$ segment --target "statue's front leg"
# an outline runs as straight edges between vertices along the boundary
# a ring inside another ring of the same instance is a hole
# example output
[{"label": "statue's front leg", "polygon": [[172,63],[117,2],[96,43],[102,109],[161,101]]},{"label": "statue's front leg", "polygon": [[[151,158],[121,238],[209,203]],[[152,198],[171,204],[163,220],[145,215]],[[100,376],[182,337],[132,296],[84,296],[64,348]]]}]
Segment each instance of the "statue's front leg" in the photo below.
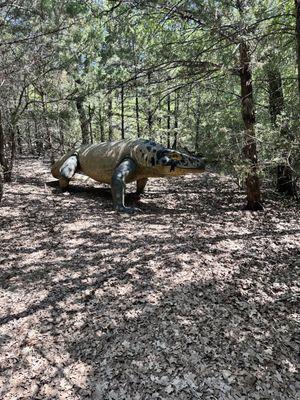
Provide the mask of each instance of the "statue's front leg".
[{"label": "statue's front leg", "polygon": [[66,189],[68,187],[69,183],[69,182],[74,175],[77,169],[78,164],[78,160],[77,155],[73,155],[66,160],[61,167],[59,171],[59,184],[62,189]]},{"label": "statue's front leg", "polygon": [[139,209],[132,207],[126,207],[124,203],[126,183],[131,180],[133,180],[136,172],[137,167],[135,162],[131,159],[127,158],[119,164],[117,168],[116,168],[112,177],[111,185],[114,207],[116,211],[132,214]]}]

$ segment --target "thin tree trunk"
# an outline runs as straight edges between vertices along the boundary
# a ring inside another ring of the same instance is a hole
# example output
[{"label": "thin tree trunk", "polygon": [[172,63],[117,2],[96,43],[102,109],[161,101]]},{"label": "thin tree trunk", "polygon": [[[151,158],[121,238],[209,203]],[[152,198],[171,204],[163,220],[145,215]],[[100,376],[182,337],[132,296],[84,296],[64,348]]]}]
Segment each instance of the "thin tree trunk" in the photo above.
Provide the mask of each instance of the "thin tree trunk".
[{"label": "thin tree trunk", "polygon": [[167,147],[170,148],[170,138],[171,120],[171,100],[170,93],[167,97]]},{"label": "thin tree trunk", "polygon": [[[15,132],[16,126],[15,115],[13,112],[11,116],[11,121],[8,130],[8,140],[9,141],[5,140],[5,135],[3,125],[1,110],[0,111],[0,164],[2,167],[3,174],[3,178],[4,182],[11,182],[12,171],[16,148],[15,143]],[[9,155],[7,154],[9,151]]]},{"label": "thin tree trunk", "polygon": [[[37,122],[37,118],[35,112],[32,112],[32,118],[34,122],[34,147],[33,152],[39,156],[43,153],[44,148],[43,143],[42,131],[39,127]],[[30,128],[28,123],[28,131],[30,134]]]},{"label": "thin tree trunk", "polygon": [[0,202],[1,202],[3,195],[3,173],[2,166],[0,163]]},{"label": "thin tree trunk", "polygon": [[296,34],[296,44],[297,60],[298,80],[298,88],[299,100],[298,98],[299,107],[300,109],[300,0],[295,0],[295,4],[296,24],[296,28],[295,26]]},{"label": "thin tree trunk", "polygon": [[151,72],[148,72],[147,76],[148,80],[148,100],[147,117],[149,133],[149,137],[153,136],[152,135],[152,127],[153,123],[152,112],[152,104],[151,85]]},{"label": "thin tree trunk", "polygon": [[5,148],[4,133],[2,117],[2,113],[0,109],[0,164],[4,165],[5,161]]},{"label": "thin tree trunk", "polygon": [[31,134],[31,126],[29,122],[27,120],[27,131],[26,140],[28,148],[28,152],[31,154],[35,154],[35,142],[33,146]]},{"label": "thin tree trunk", "polygon": [[64,133],[62,124],[62,120],[60,114],[59,104],[57,102],[56,108],[57,120],[56,118],[57,129],[59,140],[59,152],[60,154],[64,153],[64,149],[65,141]]},{"label": "thin tree trunk", "polygon": [[[4,132],[2,118],[2,114],[0,109],[0,166],[4,167],[6,163],[5,156],[5,147]],[[5,172],[2,170],[1,168],[2,172]]]},{"label": "thin tree trunk", "polygon": [[113,137],[113,133],[112,116],[112,100],[111,93],[108,98],[108,124],[109,122],[108,131],[109,141],[111,141]]},{"label": "thin tree trunk", "polygon": [[174,141],[172,147],[172,148],[177,148],[178,136],[178,126],[179,108],[179,98],[178,91],[176,91],[175,94],[175,101],[174,118]]},{"label": "thin tree trunk", "polygon": [[8,169],[6,175],[4,176],[4,180],[7,182],[11,182],[12,176],[13,165],[14,163],[16,152],[16,127],[14,119],[14,116],[13,119],[11,127],[9,128],[10,148],[10,156],[8,162]]},{"label": "thin tree trunk", "polygon": [[[284,107],[284,99],[282,87],[282,81],[280,72],[277,67],[271,67],[273,68],[268,70],[269,96],[269,106],[270,116],[271,122],[275,128],[279,128],[278,117],[282,114]],[[279,163],[277,167],[277,189],[279,193],[285,194],[289,196],[297,196],[296,190],[296,186],[294,182],[293,172],[290,165],[291,159],[287,151],[285,149],[282,153],[283,162]],[[288,127],[284,125],[281,120],[280,132],[283,140],[288,134]]]},{"label": "thin tree trunk", "polygon": [[52,140],[52,134],[51,129],[49,125],[47,114],[47,108],[46,97],[44,93],[41,94],[42,100],[42,104],[45,122],[46,134],[47,148],[50,154],[50,160],[51,164],[54,164],[55,160],[54,159],[53,145]]},{"label": "thin tree trunk", "polygon": [[99,105],[98,117],[99,121],[100,137],[100,141],[103,142],[105,141],[104,128],[104,119],[102,115],[101,105],[100,107]]},{"label": "thin tree trunk", "polygon": [[84,98],[83,96],[79,96],[76,100],[76,106],[78,113],[80,122],[82,138],[82,144],[88,144],[91,142],[90,141],[89,120],[86,115],[86,113],[84,107]]},{"label": "thin tree trunk", "polygon": [[135,105],[136,123],[137,133],[137,137],[140,137],[140,129],[139,112],[139,103],[138,90],[137,81],[136,79],[135,86]]},{"label": "thin tree trunk", "polygon": [[88,109],[88,121],[90,137],[90,143],[93,143],[94,142],[92,126],[92,120],[94,112],[94,107],[93,110],[89,104]]},{"label": "thin tree trunk", "polygon": [[17,126],[17,139],[16,141],[18,146],[18,150],[17,151],[19,155],[22,155],[23,151],[22,144],[21,134],[19,126]]},{"label": "thin tree trunk", "polygon": [[271,122],[274,126],[278,126],[277,117],[283,112],[284,102],[282,86],[282,81],[280,72],[277,67],[273,67],[268,70],[267,77],[268,75],[269,97],[269,110],[270,114]]},{"label": "thin tree trunk", "polygon": [[4,156],[4,165],[1,161],[1,163],[3,167],[4,178],[4,182],[11,182],[12,178],[12,173],[13,165],[15,158],[16,149],[15,138],[15,133],[16,127],[14,123],[14,121],[13,120],[11,125],[8,129],[8,134],[9,142],[7,148],[7,152],[9,149],[9,155],[8,157],[5,153]]},{"label": "thin tree trunk", "polygon": [[195,140],[195,150],[197,154],[199,153],[199,149],[200,133],[201,112],[201,101],[200,90],[197,97],[196,113],[195,128],[196,135]]},{"label": "thin tree trunk", "polygon": [[245,158],[249,161],[249,167],[250,169],[246,178],[247,202],[245,209],[254,211],[263,209],[261,199],[260,182],[257,173],[257,153],[255,131],[255,117],[253,96],[252,77],[252,73],[250,67],[250,55],[248,46],[245,42],[241,42],[239,47],[240,57],[240,68],[241,90],[241,110],[245,128],[244,135],[244,149],[243,149]]},{"label": "thin tree trunk", "polygon": [[[140,117],[139,100],[138,81],[136,77],[135,79],[135,108],[136,122],[137,136],[138,138],[141,136],[140,121]],[[136,76],[138,75],[138,56],[135,50],[135,41],[133,36],[132,41],[132,49],[134,56],[134,71]]]},{"label": "thin tree trunk", "polygon": [[124,111],[124,85],[122,85],[121,88],[121,138],[124,139],[125,139],[125,128]]},{"label": "thin tree trunk", "polygon": [[[58,117],[57,122],[57,128],[59,136],[59,151],[60,153],[64,153],[65,142],[64,131],[62,126],[60,117]],[[59,112],[57,109],[57,113],[59,116]]]}]

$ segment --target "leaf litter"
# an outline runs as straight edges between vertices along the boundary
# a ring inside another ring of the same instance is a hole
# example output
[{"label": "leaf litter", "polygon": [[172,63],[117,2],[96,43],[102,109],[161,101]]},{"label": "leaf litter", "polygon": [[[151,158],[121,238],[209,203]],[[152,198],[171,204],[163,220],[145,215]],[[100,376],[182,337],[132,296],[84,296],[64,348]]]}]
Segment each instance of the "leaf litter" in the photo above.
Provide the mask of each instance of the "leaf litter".
[{"label": "leaf litter", "polygon": [[[142,213],[129,217],[114,213],[109,187],[74,180],[69,191],[64,193],[54,185],[50,185],[49,165],[39,159],[18,160],[13,182],[7,186],[0,208],[1,222],[0,274],[0,397],[4,400],[29,399],[98,399],[135,400],[158,399],[291,400],[300,398],[299,351],[299,282],[300,250],[299,205],[267,192],[264,211],[257,214],[241,211],[245,195],[237,189],[231,178],[210,174],[180,178],[149,180],[145,195],[138,204]],[[135,202],[129,193],[127,203]],[[129,192],[135,189],[129,185]]]}]

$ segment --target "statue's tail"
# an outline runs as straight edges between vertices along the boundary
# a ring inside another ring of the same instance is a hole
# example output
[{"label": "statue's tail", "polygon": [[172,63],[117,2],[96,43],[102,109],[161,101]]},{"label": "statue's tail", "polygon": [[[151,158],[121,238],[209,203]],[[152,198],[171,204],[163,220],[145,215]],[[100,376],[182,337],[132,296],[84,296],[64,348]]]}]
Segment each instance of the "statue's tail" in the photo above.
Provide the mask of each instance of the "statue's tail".
[{"label": "statue's tail", "polygon": [[60,170],[66,160],[77,152],[73,151],[75,150],[72,150],[62,157],[52,165],[51,169],[51,173],[54,178],[59,179],[60,177]]}]

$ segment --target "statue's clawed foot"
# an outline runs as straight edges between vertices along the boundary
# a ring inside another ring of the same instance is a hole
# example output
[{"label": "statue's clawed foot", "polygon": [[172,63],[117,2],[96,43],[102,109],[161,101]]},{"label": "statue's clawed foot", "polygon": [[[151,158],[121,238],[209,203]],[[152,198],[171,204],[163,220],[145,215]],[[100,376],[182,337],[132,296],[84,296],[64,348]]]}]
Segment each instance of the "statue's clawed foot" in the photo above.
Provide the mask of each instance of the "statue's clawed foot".
[{"label": "statue's clawed foot", "polygon": [[142,211],[138,208],[134,207],[118,206],[115,208],[117,212],[122,213],[130,214],[131,215],[137,212],[141,212]]}]

